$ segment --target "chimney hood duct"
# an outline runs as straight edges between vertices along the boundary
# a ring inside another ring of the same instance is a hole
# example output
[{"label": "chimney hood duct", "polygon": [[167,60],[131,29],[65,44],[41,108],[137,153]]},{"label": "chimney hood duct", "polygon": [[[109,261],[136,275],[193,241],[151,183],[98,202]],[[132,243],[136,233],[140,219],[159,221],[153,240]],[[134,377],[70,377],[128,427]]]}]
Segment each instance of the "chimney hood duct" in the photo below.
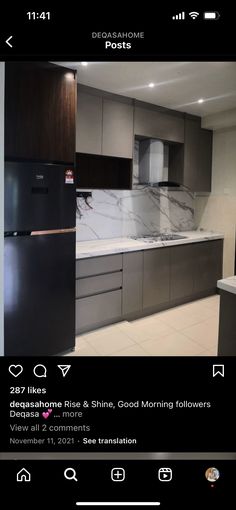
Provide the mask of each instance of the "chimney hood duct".
[{"label": "chimney hood duct", "polygon": [[167,144],[160,140],[156,139],[145,139],[139,141],[139,184],[143,184],[148,185],[154,187],[174,187],[179,188],[180,184],[168,180],[168,157],[169,149]]}]

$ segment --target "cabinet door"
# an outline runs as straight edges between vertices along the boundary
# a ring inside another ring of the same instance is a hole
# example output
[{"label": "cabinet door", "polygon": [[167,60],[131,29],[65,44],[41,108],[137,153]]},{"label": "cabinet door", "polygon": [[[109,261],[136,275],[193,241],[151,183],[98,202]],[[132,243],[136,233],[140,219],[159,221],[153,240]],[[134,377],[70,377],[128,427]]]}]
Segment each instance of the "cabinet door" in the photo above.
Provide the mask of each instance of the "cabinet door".
[{"label": "cabinet door", "polygon": [[212,165],[212,131],[204,129],[200,129],[199,139],[198,162],[198,169],[196,186],[194,191],[198,191],[211,192]]},{"label": "cabinet door", "polygon": [[133,107],[132,105],[104,98],[103,101],[103,120],[102,143],[102,154],[104,155],[128,158],[132,158],[133,154]]},{"label": "cabinet door", "polygon": [[77,113],[76,140],[76,152],[79,152],[91,154],[101,154],[102,142],[102,97],[83,92],[81,92],[78,86]]},{"label": "cabinet door", "polygon": [[17,63],[7,62],[5,66],[5,158],[9,160],[15,159],[34,160],[45,162],[60,162],[68,164],[74,163],[75,153],[75,122],[76,100],[76,82],[74,72],[68,69],[47,63]]},{"label": "cabinet door", "polygon": [[194,292],[197,293],[206,291],[211,290],[215,290],[217,286],[217,280],[222,278],[222,267],[223,245],[223,240],[216,240],[200,243],[196,243],[195,248],[195,264],[194,287]]},{"label": "cabinet door", "polygon": [[160,111],[150,109],[136,106],[135,108],[134,125],[134,134],[148,137],[159,138],[163,140],[184,143],[184,118]]},{"label": "cabinet door", "polygon": [[76,334],[81,333],[85,331],[88,331],[96,327],[114,322],[116,320],[121,317],[121,303],[122,295],[121,297],[122,290],[114,290],[116,291],[108,292],[80,299],[76,299]]},{"label": "cabinet door", "polygon": [[159,248],[161,249],[145,250],[144,253],[144,263],[143,286],[143,309],[151,308],[169,301],[170,297],[170,252],[169,248]]},{"label": "cabinet door", "polygon": [[127,253],[123,254],[123,288],[122,311],[123,315],[138,312],[142,310],[142,299],[143,277],[143,251],[139,251],[135,252]]},{"label": "cabinet door", "polygon": [[184,155],[184,171],[183,184],[189,187],[193,191],[195,191],[197,186],[198,181],[199,159],[199,149],[200,127],[200,120],[190,119],[186,118],[185,123],[185,132]]},{"label": "cabinet door", "polygon": [[195,260],[194,256],[195,244],[190,245],[185,245],[173,247],[170,248],[170,262],[171,266],[170,285],[170,299],[173,300],[184,298],[193,295],[194,277],[194,268]]}]

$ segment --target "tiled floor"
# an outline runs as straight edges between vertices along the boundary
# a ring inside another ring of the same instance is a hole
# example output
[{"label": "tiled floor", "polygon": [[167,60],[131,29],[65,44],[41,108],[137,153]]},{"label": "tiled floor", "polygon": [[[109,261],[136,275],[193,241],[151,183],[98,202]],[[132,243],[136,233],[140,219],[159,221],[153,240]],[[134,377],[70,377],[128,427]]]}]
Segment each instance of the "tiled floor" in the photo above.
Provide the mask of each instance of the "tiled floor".
[{"label": "tiled floor", "polygon": [[218,329],[219,315],[219,296],[216,295],[211,297],[206,298],[168,310],[131,322],[125,321],[76,337],[76,351],[71,355],[78,356],[105,355],[120,356],[170,356],[215,356],[217,352]]}]

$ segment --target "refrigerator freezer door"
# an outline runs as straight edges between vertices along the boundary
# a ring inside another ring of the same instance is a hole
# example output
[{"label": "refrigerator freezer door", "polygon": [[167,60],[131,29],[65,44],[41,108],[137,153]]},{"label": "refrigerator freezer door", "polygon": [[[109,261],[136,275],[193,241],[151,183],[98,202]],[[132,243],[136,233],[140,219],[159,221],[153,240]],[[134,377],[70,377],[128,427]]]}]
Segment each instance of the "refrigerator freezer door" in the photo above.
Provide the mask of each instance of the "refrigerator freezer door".
[{"label": "refrigerator freezer door", "polygon": [[75,341],[75,232],[67,233],[5,238],[5,355],[14,356],[41,356],[54,355],[73,348]]},{"label": "refrigerator freezer door", "polygon": [[21,162],[5,162],[5,231],[31,231],[70,228],[75,227],[76,211],[76,200],[74,178],[74,169],[61,165]]}]

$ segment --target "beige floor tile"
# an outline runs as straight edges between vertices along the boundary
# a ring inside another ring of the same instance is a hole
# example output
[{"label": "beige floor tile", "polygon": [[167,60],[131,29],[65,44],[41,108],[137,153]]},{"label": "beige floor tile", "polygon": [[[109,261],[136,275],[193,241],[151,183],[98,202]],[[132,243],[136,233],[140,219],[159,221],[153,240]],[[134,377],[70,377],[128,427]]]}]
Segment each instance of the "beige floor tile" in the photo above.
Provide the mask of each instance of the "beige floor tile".
[{"label": "beige floor tile", "polygon": [[191,315],[199,318],[199,321],[210,318],[218,313],[218,309],[217,304],[211,306],[207,306],[206,304],[202,302],[204,300],[200,300],[193,303],[187,304],[182,306],[181,312],[185,314],[186,315]]},{"label": "beige floor tile", "polygon": [[109,355],[115,353],[115,352],[132,346],[135,342],[129,337],[124,333],[117,328],[111,332],[100,335],[95,338],[94,337],[90,338],[88,337],[87,341],[96,352],[100,355]]},{"label": "beige floor tile", "polygon": [[169,322],[168,316],[167,318],[166,316],[165,321],[170,324],[171,327],[178,331],[182,331],[185,328],[201,322],[201,318],[200,314],[187,313],[181,312],[175,318],[171,317]]},{"label": "beige floor tile", "polygon": [[194,356],[200,353],[203,349],[194,342],[187,338],[187,337],[176,331],[172,334],[164,338],[157,340],[152,339],[144,342],[141,345],[142,348],[151,355],[168,356]]},{"label": "beige floor tile", "polygon": [[217,356],[218,354],[218,347],[214,347],[216,348],[210,349],[208,351],[210,356]]},{"label": "beige floor tile", "polygon": [[113,355],[116,356],[148,356],[148,353],[139,345],[134,345],[124,349],[123,349],[120,351],[115,352]]},{"label": "beige floor tile", "polygon": [[87,342],[88,338],[95,338],[106,335],[107,334],[111,334],[115,331],[116,331],[119,326],[121,328],[125,323],[126,325],[126,321],[122,321],[122,322],[110,325],[100,328],[91,331],[78,336]]},{"label": "beige floor tile", "polygon": [[189,303],[130,322],[124,321],[92,331],[76,337],[76,351],[70,354],[73,356],[100,355],[125,355],[129,356],[154,355],[179,355],[214,356],[217,354],[218,332],[219,308],[219,296],[216,295]]},{"label": "beige floor tile", "polygon": [[209,350],[205,350],[196,355],[197,356],[211,356],[214,354],[211,354]]},{"label": "beige floor tile", "polygon": [[174,332],[174,329],[167,324],[159,320],[152,321],[143,323],[139,320],[140,321],[135,321],[131,323],[129,329],[127,327],[127,335],[131,338],[137,343],[139,344],[146,340],[151,339],[156,339],[164,337]]},{"label": "beige floor tile", "polygon": [[86,340],[81,336],[78,336],[76,337],[75,350],[79,349],[77,348],[82,348],[86,346],[87,345],[88,345]]},{"label": "beige floor tile", "polygon": [[83,342],[83,343],[80,347],[79,342],[76,349],[73,354],[73,356],[96,356],[98,355],[96,351],[86,342]]},{"label": "beige floor tile", "polygon": [[190,327],[183,329],[182,333],[193,340],[206,349],[212,349],[216,347],[218,343],[218,315],[209,319],[205,320],[200,323]]}]

